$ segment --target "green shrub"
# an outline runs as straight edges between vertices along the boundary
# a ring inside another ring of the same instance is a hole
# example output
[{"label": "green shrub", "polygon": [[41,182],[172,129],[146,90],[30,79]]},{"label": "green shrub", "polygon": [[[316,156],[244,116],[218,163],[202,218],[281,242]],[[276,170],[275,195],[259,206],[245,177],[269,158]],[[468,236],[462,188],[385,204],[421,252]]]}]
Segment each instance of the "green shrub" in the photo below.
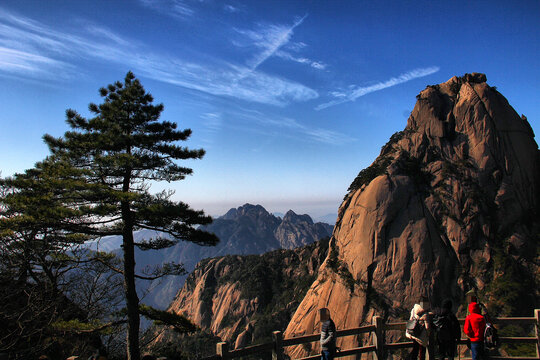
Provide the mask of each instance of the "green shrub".
[{"label": "green shrub", "polygon": [[387,168],[391,164],[391,159],[388,157],[383,157],[377,159],[373,164],[366,168],[360,171],[360,172],[349,187],[348,192],[351,192],[360,188],[365,184],[369,184],[372,180],[386,172]]}]

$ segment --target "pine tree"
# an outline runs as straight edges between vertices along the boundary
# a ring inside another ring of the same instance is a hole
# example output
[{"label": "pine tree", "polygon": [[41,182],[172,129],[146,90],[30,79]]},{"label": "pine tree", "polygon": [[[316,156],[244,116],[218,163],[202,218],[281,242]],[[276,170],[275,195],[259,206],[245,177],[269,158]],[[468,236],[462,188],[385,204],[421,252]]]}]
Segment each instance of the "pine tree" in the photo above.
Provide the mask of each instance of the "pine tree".
[{"label": "pine tree", "polygon": [[[215,245],[218,241],[216,236],[195,227],[211,223],[212,219],[201,211],[195,211],[186,204],[172,200],[173,191],[165,191],[155,194],[150,193],[150,183],[157,181],[179,181],[192,173],[192,169],[177,165],[176,160],[201,159],[204,155],[204,149],[193,150],[179,146],[176,142],[188,140],[192,130],[178,130],[175,122],[158,121],[163,110],[163,104],[154,105],[152,96],[146,92],[140,81],[129,71],[123,83],[118,81],[99,90],[104,102],[98,105],[91,103],[88,108],[95,116],[87,120],[72,109],[66,110],[67,122],[72,129],[59,138],[45,134],[44,138],[55,160],[68,163],[80,172],[80,176],[89,186],[80,192],[89,199],[87,210],[93,213],[93,219],[100,219],[94,225],[85,229],[88,235],[121,235],[123,239],[123,269],[115,269],[123,274],[128,323],[127,336],[127,359],[140,360],[139,339],[139,313],[148,314],[152,312],[139,305],[135,282],[136,278],[152,280],[168,274],[182,273],[183,269],[180,264],[166,264],[151,274],[143,275],[135,273],[135,247],[145,250],[170,247],[180,240],[188,241],[203,245]],[[134,240],[133,232],[141,229],[154,230],[168,235],[137,243]]]},{"label": "pine tree", "polygon": [[[76,320],[86,320],[85,311],[65,296],[66,290],[71,284],[65,275],[82,265],[76,255],[79,247],[88,237],[82,233],[93,229],[93,218],[88,212],[88,185],[79,179],[79,172],[61,162],[53,162],[47,159],[34,168],[8,178],[0,179],[0,290],[5,292],[0,305],[0,352],[6,351],[13,354],[14,358],[31,358],[52,350],[59,343],[52,325],[57,321]],[[78,346],[71,341],[67,347],[72,349]]]}]

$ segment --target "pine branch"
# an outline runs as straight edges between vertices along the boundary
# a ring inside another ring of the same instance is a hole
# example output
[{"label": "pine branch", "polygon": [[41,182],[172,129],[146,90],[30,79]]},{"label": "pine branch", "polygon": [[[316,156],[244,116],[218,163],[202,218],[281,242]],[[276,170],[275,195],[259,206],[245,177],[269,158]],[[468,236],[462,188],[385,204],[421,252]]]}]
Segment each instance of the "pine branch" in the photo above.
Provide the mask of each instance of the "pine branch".
[{"label": "pine branch", "polygon": [[91,323],[84,323],[77,320],[65,321],[61,321],[53,323],[52,325],[55,330],[59,331],[76,333],[77,334],[88,334],[101,333],[113,327],[125,324],[127,323],[127,319],[123,319],[103,324],[97,322]]},{"label": "pine branch", "polygon": [[199,327],[193,323],[185,317],[181,315],[166,311],[158,310],[154,308],[144,304],[139,304],[139,313],[149,319],[154,321],[154,324],[161,325],[172,326],[174,331],[181,333],[191,333],[199,330]]}]

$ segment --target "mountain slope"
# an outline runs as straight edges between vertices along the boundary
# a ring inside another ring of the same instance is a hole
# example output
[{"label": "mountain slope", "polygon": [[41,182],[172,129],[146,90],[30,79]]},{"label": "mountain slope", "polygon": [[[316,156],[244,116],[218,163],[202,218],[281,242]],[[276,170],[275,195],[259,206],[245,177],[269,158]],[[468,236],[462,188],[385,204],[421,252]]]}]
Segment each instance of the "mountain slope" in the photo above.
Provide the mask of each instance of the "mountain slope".
[{"label": "mountain slope", "polygon": [[[168,310],[185,315],[201,327],[203,331],[210,331],[225,341],[231,342],[237,348],[256,342],[270,341],[272,331],[277,330],[283,331],[316,275],[319,267],[325,258],[328,250],[328,238],[315,243],[291,250],[277,250],[260,255],[231,255],[202,260],[190,275]],[[157,343],[162,345],[173,340],[175,335],[169,333],[160,336]]]},{"label": "mountain slope", "polygon": [[[328,307],[338,328],[351,328],[370,321],[377,314],[389,319],[403,317],[422,296],[429,298],[432,304],[439,304],[445,298],[452,298],[456,304],[463,304],[465,291],[475,290],[493,313],[520,315],[530,313],[539,300],[538,236],[540,227],[540,156],[533,132],[525,117],[520,117],[496,89],[488,85],[484,74],[466,74],[422,91],[403,131],[393,136],[370,167],[361,171],[352,184],[339,210],[338,218],[330,244],[329,256],[319,270],[318,276],[292,318],[285,333],[286,337],[315,333],[319,328],[317,308]],[[349,337],[340,340],[343,348],[355,347],[361,340]],[[290,351],[294,358],[307,354],[304,348],[298,347]]]}]

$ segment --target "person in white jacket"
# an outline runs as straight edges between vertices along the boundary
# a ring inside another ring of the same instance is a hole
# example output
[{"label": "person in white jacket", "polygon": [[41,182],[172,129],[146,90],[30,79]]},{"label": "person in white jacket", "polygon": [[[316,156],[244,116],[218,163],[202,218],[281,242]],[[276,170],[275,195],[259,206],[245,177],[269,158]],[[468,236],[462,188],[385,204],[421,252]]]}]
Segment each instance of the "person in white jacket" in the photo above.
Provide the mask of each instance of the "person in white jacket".
[{"label": "person in white jacket", "polygon": [[429,336],[428,332],[429,328],[429,313],[423,309],[423,307],[419,304],[415,304],[411,311],[410,320],[417,320],[421,326],[421,330],[414,334],[413,334],[406,330],[406,337],[413,340],[413,349],[410,355],[409,359],[413,360],[417,358],[420,360],[425,360],[426,349],[427,349],[429,340]]}]

